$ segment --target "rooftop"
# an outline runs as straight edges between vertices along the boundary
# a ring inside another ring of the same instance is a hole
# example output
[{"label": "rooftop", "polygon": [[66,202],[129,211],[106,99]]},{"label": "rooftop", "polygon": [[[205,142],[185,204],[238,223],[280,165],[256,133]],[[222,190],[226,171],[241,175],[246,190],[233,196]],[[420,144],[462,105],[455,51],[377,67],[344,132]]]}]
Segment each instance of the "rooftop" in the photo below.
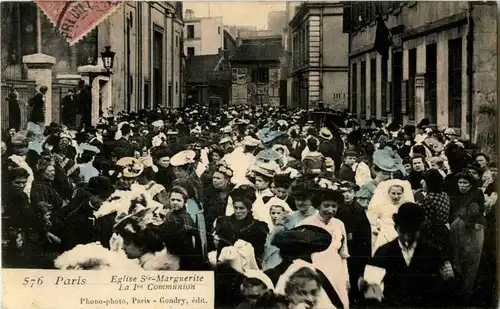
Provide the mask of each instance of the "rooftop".
[{"label": "rooftop", "polygon": [[281,38],[272,37],[268,38],[261,37],[257,39],[249,39],[243,40],[243,44],[238,48],[235,54],[231,57],[230,61],[278,61],[282,53],[282,45]]},{"label": "rooftop", "polygon": [[192,56],[187,59],[186,66],[186,82],[191,83],[207,83],[207,72],[212,71],[215,69],[219,61],[219,55],[215,54],[213,55],[206,55]]}]

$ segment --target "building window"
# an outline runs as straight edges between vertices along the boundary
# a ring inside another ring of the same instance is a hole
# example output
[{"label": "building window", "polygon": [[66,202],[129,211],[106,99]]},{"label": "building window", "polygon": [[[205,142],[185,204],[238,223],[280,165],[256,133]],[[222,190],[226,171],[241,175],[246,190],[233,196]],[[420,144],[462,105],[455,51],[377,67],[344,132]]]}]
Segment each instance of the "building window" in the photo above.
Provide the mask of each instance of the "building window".
[{"label": "building window", "polygon": [[194,30],[194,25],[188,25],[187,28],[187,38],[190,39],[194,38],[195,33]]},{"label": "building window", "polygon": [[376,108],[377,104],[376,100],[377,84],[376,76],[377,74],[376,59],[371,59],[370,64],[370,115],[372,119],[376,119]]},{"label": "building window", "polygon": [[352,91],[351,100],[351,112],[356,115],[357,111],[357,67],[357,63],[353,63],[352,68],[352,83],[351,87]]},{"label": "building window", "polygon": [[429,119],[431,123],[437,123],[437,44],[426,45],[426,64],[425,87],[425,117]]},{"label": "building window", "polygon": [[361,73],[360,80],[361,86],[360,101],[361,99],[360,106],[360,111],[363,118],[363,115],[366,116],[366,62],[364,61],[362,62],[361,63]]},{"label": "building window", "polygon": [[176,35],[176,40],[175,38],[176,46],[177,48],[179,45],[179,37],[180,36]]},{"label": "building window", "polygon": [[461,114],[462,96],[462,37],[448,41],[448,106],[449,112],[448,117],[449,127],[461,127],[462,113]]},{"label": "building window", "polygon": [[387,59],[382,59],[381,72],[381,91],[382,96],[381,105],[381,116],[386,118],[387,114],[387,91],[388,71],[388,63]]},{"label": "building window", "polygon": [[252,70],[252,82],[255,83],[268,83],[269,81],[269,69],[267,68],[257,68]]},{"label": "building window", "polygon": [[392,119],[398,121],[402,121],[402,109],[403,93],[402,89],[403,83],[402,84],[403,76],[403,52],[395,52],[392,56],[392,97],[391,99],[392,105],[390,109],[392,115]]},{"label": "building window", "polygon": [[221,32],[221,28],[219,25],[218,29],[218,33],[220,36]]},{"label": "building window", "polygon": [[175,89],[175,93],[178,94],[178,83],[176,80]]},{"label": "building window", "polygon": [[407,113],[409,117],[410,120],[415,120],[415,80],[416,70],[417,56],[417,52],[416,48],[409,50],[409,62],[408,66],[409,78],[409,90],[407,96],[408,94],[408,106]]},{"label": "building window", "polygon": [[187,56],[190,57],[195,55],[195,48],[193,47],[188,47],[187,50]]},{"label": "building window", "polygon": [[153,101],[156,106],[163,105],[163,43],[163,32],[154,29],[153,38],[153,94],[154,96]]}]

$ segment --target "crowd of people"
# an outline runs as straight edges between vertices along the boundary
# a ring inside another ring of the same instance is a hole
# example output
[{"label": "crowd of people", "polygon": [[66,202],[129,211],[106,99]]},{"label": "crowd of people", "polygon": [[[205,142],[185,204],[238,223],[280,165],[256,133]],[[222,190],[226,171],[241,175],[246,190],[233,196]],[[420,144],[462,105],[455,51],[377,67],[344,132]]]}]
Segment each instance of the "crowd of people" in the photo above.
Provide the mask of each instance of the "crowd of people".
[{"label": "crowd of people", "polygon": [[497,168],[495,163],[474,144],[461,138],[453,129],[438,129],[425,118],[415,127],[369,120],[359,123],[345,111],[343,124],[325,123],[321,126],[308,119],[308,111],[268,107],[232,106],[211,114],[206,106],[193,106],[175,110],[160,108],[100,118],[96,126],[29,123],[26,130],[11,129],[2,139],[2,243],[3,267],[47,269],[119,269],[215,271],[215,308],[283,308],[292,309],[485,306],[495,305],[496,287],[495,221]]}]

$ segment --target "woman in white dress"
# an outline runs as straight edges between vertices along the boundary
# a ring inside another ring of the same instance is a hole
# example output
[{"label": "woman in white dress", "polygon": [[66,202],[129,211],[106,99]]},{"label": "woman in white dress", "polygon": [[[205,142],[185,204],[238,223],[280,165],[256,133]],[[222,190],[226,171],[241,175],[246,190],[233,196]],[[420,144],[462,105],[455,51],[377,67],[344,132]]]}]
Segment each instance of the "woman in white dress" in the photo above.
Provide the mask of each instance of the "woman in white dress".
[{"label": "woman in white dress", "polygon": [[299,226],[304,225],[313,225],[325,229],[331,234],[332,238],[331,244],[325,251],[312,254],[313,265],[322,271],[332,284],[342,302],[344,308],[349,308],[348,290],[349,288],[349,276],[347,264],[347,259],[349,256],[347,245],[347,236],[344,223],[334,217],[340,204],[344,201],[343,194],[339,191],[335,191],[328,189],[317,189],[313,203],[318,209],[317,213],[299,222]]},{"label": "woman in white dress", "polygon": [[392,179],[383,182],[378,185],[368,206],[367,212],[367,216],[372,227],[372,254],[381,246],[397,238],[397,233],[394,227],[393,216],[397,212],[401,204],[408,202],[414,202],[414,198],[410,182],[397,179]]}]

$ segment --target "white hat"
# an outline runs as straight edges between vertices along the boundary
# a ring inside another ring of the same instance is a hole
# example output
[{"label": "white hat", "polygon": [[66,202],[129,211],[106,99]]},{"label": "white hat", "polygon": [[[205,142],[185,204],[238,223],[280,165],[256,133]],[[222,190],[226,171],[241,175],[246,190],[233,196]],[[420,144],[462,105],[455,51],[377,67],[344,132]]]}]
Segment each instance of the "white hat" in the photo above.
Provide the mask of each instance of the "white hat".
[{"label": "white hat", "polygon": [[233,140],[229,137],[225,137],[221,139],[219,143],[220,144],[224,144],[232,141]]},{"label": "white hat", "polygon": [[272,178],[275,174],[277,169],[279,167],[277,163],[273,162],[258,162],[258,164],[254,167],[253,172],[264,176]]},{"label": "white hat", "polygon": [[260,143],[260,141],[259,140],[254,138],[250,136],[245,136],[242,142],[242,144],[246,146],[255,147],[259,145]]},{"label": "white hat", "polygon": [[195,161],[194,160],[196,156],[196,153],[192,150],[185,150],[178,153],[171,158],[170,163],[173,166],[182,166],[190,163],[194,163]]},{"label": "white hat", "polygon": [[164,124],[163,120],[159,120],[152,122],[152,126],[155,127],[160,128],[164,126]]}]

